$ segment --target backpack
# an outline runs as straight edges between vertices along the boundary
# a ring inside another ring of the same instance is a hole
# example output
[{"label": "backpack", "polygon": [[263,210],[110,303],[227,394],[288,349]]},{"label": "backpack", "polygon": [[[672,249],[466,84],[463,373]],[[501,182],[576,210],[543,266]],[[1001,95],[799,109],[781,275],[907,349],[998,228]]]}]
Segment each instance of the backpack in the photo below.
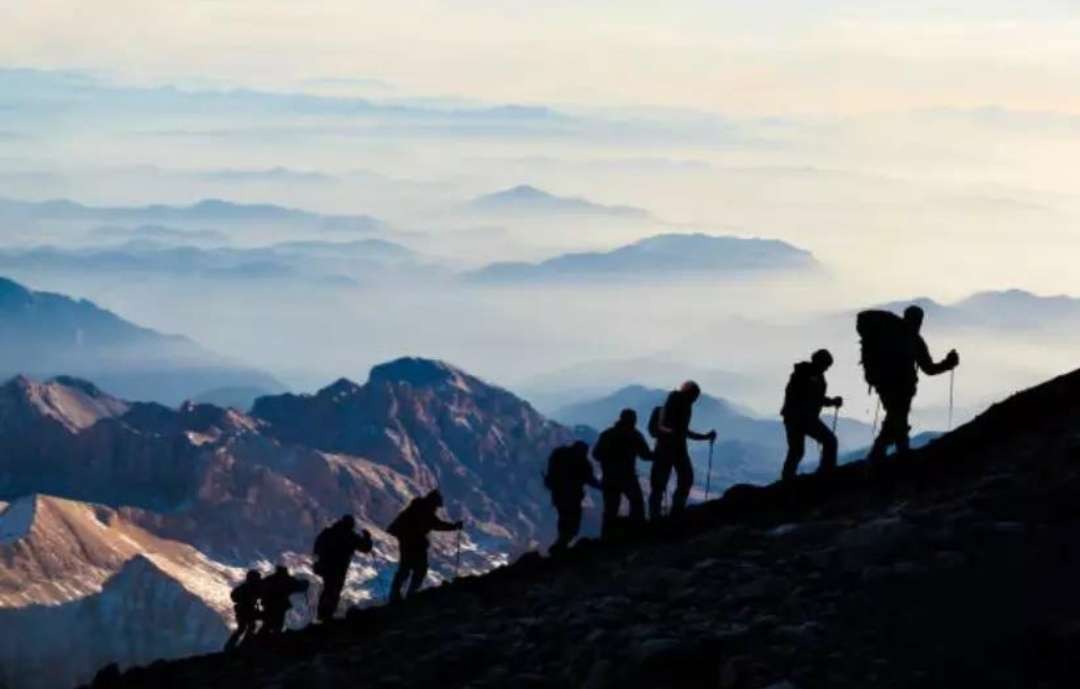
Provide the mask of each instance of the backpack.
[{"label": "backpack", "polygon": [[566,483],[568,448],[564,447],[557,447],[550,455],[548,461],[547,470],[544,474],[544,485],[549,491],[553,491]]},{"label": "backpack", "polygon": [[329,526],[319,532],[319,536],[315,536],[315,547],[311,549],[315,556],[315,562],[311,565],[311,570],[321,577],[325,574],[326,547],[329,543],[330,538],[334,538],[329,530],[335,527]]},{"label": "backpack", "polygon": [[879,392],[883,384],[896,377],[897,372],[907,364],[909,335],[906,324],[901,317],[891,312],[878,310],[861,311],[857,316],[856,329],[860,337],[861,362],[867,384]]},{"label": "backpack", "polygon": [[650,414],[647,425],[647,430],[650,436],[655,439],[659,438],[661,434],[660,426],[663,410],[663,406],[655,406]]},{"label": "backpack", "polygon": [[399,513],[386,529],[387,533],[395,537],[400,539],[403,533],[405,524],[409,518],[407,515],[412,505],[411,503],[400,513]]}]

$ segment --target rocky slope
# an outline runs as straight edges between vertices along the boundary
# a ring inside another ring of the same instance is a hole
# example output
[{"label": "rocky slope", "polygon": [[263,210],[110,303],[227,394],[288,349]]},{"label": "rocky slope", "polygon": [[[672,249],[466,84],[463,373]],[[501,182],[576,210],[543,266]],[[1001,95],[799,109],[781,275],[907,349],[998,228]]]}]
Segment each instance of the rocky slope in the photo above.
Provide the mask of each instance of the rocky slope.
[{"label": "rocky slope", "polygon": [[371,608],[330,626],[291,634],[273,646],[231,656],[212,655],[99,676],[96,687],[224,687],[239,684],[264,687],[725,687],[1062,687],[1075,685],[1075,657],[1080,648],[1080,598],[1073,593],[1080,570],[1080,433],[1080,370],[1011,398],[908,458],[872,471],[859,461],[845,466],[831,478],[801,477],[793,486],[735,486],[720,499],[693,509],[678,529],[666,524],[618,544],[585,544],[555,562],[531,555],[486,576],[466,578],[395,608]]},{"label": "rocky slope", "polygon": [[[218,646],[231,613],[223,596],[246,568],[284,561],[301,574],[310,574],[310,548],[318,530],[347,511],[375,535],[376,553],[354,562],[345,597],[352,603],[383,597],[397,557],[396,543],[382,530],[410,498],[440,485],[448,496],[448,517],[468,520],[460,566],[464,571],[483,572],[550,537],[553,519],[539,475],[548,451],[572,438],[569,430],[544,419],[521,400],[443,363],[409,359],[377,367],[365,386],[342,380],[314,395],[261,398],[253,416],[208,405],[185,404],[178,408],[117,400],[85,381],[63,378],[40,382],[19,376],[0,387],[0,500],[9,500],[0,517],[0,614],[13,639],[37,639],[50,628],[48,648],[65,649],[81,643],[77,663],[49,662],[51,650],[32,655],[19,642],[0,643],[0,663],[14,675],[10,687],[37,686],[27,679],[43,667],[50,686],[85,681],[91,668],[115,659],[124,666],[156,657],[198,653]],[[456,566],[453,537],[435,536],[431,581],[444,579]],[[35,494],[63,495],[65,499],[24,497]],[[193,585],[183,573],[200,574]]]},{"label": "rocky slope", "polygon": [[30,496],[0,506],[0,623],[6,631],[0,638],[0,687],[52,687],[90,676],[105,658],[124,658],[129,664],[219,648],[225,637],[229,610],[228,591],[237,572],[208,559],[191,546],[155,537],[107,507],[44,496]]}]

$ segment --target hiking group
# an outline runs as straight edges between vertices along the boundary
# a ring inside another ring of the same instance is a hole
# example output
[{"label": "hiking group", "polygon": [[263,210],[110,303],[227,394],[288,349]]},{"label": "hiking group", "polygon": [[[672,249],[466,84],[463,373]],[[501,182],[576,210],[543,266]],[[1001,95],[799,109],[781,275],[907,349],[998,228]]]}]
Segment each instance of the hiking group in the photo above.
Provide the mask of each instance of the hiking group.
[{"label": "hiking group", "polygon": [[[678,519],[685,509],[695,479],[688,441],[710,442],[710,472],[715,429],[704,433],[691,430],[692,408],[702,394],[699,385],[689,380],[668,394],[663,404],[652,410],[646,428],[655,443],[653,448],[637,428],[638,418],[634,409],[623,409],[612,426],[600,433],[591,453],[602,470],[598,480],[589,458],[590,446],[581,440],[553,450],[543,479],[557,514],[557,538],[548,551],[553,556],[565,551],[580,532],[586,486],[601,490],[603,503],[601,538],[613,537],[623,499],[628,502],[630,528],[665,518]],[[960,361],[955,349],[939,362],[934,361],[921,334],[924,312],[913,304],[900,316],[883,310],[859,312],[855,326],[860,337],[862,365],[867,383],[878,395],[886,415],[867,458],[872,466],[881,461],[892,446],[899,457],[910,451],[910,410],[918,385],[918,371],[934,376],[955,369]],[[807,436],[821,444],[822,452],[817,473],[826,474],[837,467],[838,442],[835,423],[844,398],[828,396],[825,375],[835,361],[829,350],[819,349],[808,360],[796,363],[786,386],[781,411],[788,447],[782,470],[782,481],[792,482],[803,457]],[[444,497],[435,490],[413,499],[385,530],[399,542],[399,564],[390,586],[390,602],[400,602],[407,581],[406,597],[420,590],[428,571],[429,534],[433,531],[462,531],[463,521],[448,522],[437,516]],[[230,650],[249,638],[281,633],[290,607],[290,595],[308,590],[308,582],[291,576],[280,564],[272,575],[264,578],[254,569],[232,593],[238,626],[225,647]],[[323,623],[335,615],[354,553],[371,553],[374,543],[368,530],[356,534],[354,517],[347,514],[321,532],[315,540],[313,572],[324,580],[316,614]],[[635,466],[638,459],[651,462],[647,503]],[[669,513],[663,511],[672,471],[676,477]],[[835,408],[831,429],[821,418],[823,408]]]},{"label": "hiking group", "polygon": [[[611,536],[624,496],[629,504],[629,521],[632,527],[645,523],[645,504],[636,469],[636,459],[650,461],[648,519],[660,520],[672,471],[677,476],[668,517],[678,518],[684,509],[695,478],[687,441],[707,441],[714,444],[717,436],[715,429],[703,434],[690,429],[693,406],[702,392],[697,384],[689,380],[668,395],[663,405],[652,410],[646,430],[656,441],[653,449],[638,430],[635,410],[623,409],[614,425],[601,433],[591,454],[601,467],[601,480],[596,479],[588,459],[588,446],[582,441],[557,449],[551,454],[545,480],[558,516],[558,537],[549,552],[556,554],[566,549],[579,532],[586,485],[601,490],[603,502],[601,538]],[[856,320],[865,380],[877,393],[886,415],[868,456],[872,465],[883,459],[892,445],[899,456],[910,450],[910,408],[917,389],[918,371],[932,376],[953,370],[960,362],[954,349],[941,362],[934,362],[921,332],[925,312],[914,304],[900,316],[887,311],[873,310],[859,313]],[[821,445],[820,474],[825,474],[837,467],[839,444],[835,428],[843,398],[828,396],[825,375],[835,361],[826,348],[813,353],[809,360],[796,363],[786,386],[781,412],[788,446],[781,477],[786,483],[795,478],[809,437]],[[821,420],[821,412],[828,407],[835,408],[832,427]]]}]

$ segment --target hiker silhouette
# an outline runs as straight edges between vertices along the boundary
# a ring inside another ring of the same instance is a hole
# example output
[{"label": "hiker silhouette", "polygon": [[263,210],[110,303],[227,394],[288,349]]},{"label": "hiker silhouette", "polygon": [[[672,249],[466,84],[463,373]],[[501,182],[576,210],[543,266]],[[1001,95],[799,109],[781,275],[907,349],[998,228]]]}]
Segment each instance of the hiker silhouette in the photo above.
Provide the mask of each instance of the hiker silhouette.
[{"label": "hiker silhouette", "polygon": [[259,589],[259,600],[262,612],[262,624],[259,630],[259,636],[281,634],[284,630],[287,613],[292,607],[290,598],[293,594],[307,591],[310,582],[292,576],[284,565],[278,565],[273,573],[262,580]]},{"label": "hiker silhouette", "polygon": [[258,619],[260,615],[258,604],[263,579],[257,570],[248,570],[244,581],[232,590],[230,597],[234,604],[234,610],[237,627],[226,642],[224,650],[228,652],[237,648],[240,644],[248,641],[254,636]]},{"label": "hiker silhouette", "polygon": [[633,409],[623,409],[615,424],[601,433],[592,452],[593,457],[599,462],[602,472],[601,480],[603,500],[602,537],[607,538],[613,534],[613,527],[617,519],[622,499],[624,495],[629,503],[629,520],[635,526],[642,526],[645,520],[644,498],[636,470],[636,459],[653,460],[653,454],[643,435],[636,429],[637,415]]},{"label": "hiker silhouette", "polygon": [[883,459],[890,445],[895,445],[898,456],[905,454],[910,450],[909,434],[910,430],[909,418],[912,402],[917,390],[919,369],[928,375],[936,375],[953,370],[959,365],[959,356],[954,348],[941,362],[934,362],[920,333],[925,314],[919,306],[911,305],[904,312],[903,319],[886,311],[865,311],[858,314],[856,327],[861,339],[862,360],[867,383],[877,391],[886,415],[868,457],[873,463]]},{"label": "hiker silhouette", "polygon": [[323,622],[332,619],[336,611],[354,552],[369,553],[373,547],[371,535],[367,530],[362,530],[359,534],[355,532],[355,518],[350,514],[346,514],[334,523],[320,532],[315,541],[313,551],[316,558],[313,568],[314,573],[323,579],[323,587],[318,601],[317,616],[319,621]]},{"label": "hiker silhouette", "polygon": [[407,507],[394,519],[387,529],[388,533],[396,537],[399,543],[399,565],[391,584],[390,600],[395,602],[403,599],[401,590],[408,579],[407,595],[412,596],[420,589],[428,571],[428,536],[431,531],[450,531],[461,530],[465,524],[461,521],[449,522],[439,519],[437,512],[443,505],[443,498],[439,490],[433,490],[427,494],[411,500]]},{"label": "hiker silhouette", "polygon": [[650,479],[649,516],[652,521],[661,518],[663,501],[672,469],[676,472],[676,485],[672,499],[671,517],[678,517],[685,508],[694,479],[694,474],[687,444],[687,440],[714,441],[717,436],[715,429],[703,434],[690,429],[693,406],[700,396],[700,387],[694,381],[687,381],[669,394],[663,406],[654,410],[649,428],[657,439]]},{"label": "hiker silhouette", "polygon": [[808,436],[821,444],[823,450],[817,473],[825,473],[836,468],[838,444],[836,436],[819,417],[823,407],[840,407],[844,403],[841,397],[826,397],[827,385],[824,374],[833,365],[833,357],[829,351],[822,349],[815,352],[809,361],[803,361],[795,364],[787,385],[781,415],[783,419],[787,438],[788,450],[782,472],[782,480],[794,479],[799,464],[805,453],[805,440]]},{"label": "hiker silhouette", "polygon": [[589,485],[600,490],[601,485],[596,478],[588,458],[589,446],[580,440],[570,445],[556,448],[549,457],[547,473],[545,475],[545,485],[551,493],[552,503],[558,513],[557,538],[549,549],[549,554],[557,554],[565,550],[579,533],[582,516],[582,505],[585,495],[584,486]]}]

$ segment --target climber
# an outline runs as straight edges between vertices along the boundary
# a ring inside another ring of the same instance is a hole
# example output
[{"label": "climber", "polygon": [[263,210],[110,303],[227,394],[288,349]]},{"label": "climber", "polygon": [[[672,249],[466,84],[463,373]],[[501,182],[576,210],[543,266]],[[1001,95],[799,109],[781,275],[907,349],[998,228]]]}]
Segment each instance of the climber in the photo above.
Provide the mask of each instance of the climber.
[{"label": "climber", "polygon": [[596,478],[588,458],[589,447],[585,442],[577,441],[570,445],[556,448],[549,457],[548,469],[545,475],[545,485],[551,493],[552,503],[558,514],[558,537],[549,550],[549,554],[556,554],[564,551],[579,533],[582,517],[582,505],[585,495],[584,486],[588,485],[598,489],[602,487]]},{"label": "climber", "polygon": [[787,437],[788,451],[783,467],[782,476],[784,480],[793,479],[805,451],[805,437],[810,437],[821,444],[822,452],[818,473],[825,473],[836,468],[838,443],[836,436],[819,418],[823,407],[840,407],[843,403],[842,397],[826,397],[827,385],[824,374],[833,365],[833,358],[829,351],[822,349],[815,352],[809,361],[796,363],[785,390],[784,404],[781,412]]},{"label": "climber", "polygon": [[918,369],[931,376],[954,370],[959,364],[959,356],[955,349],[950,351],[942,361],[934,362],[925,341],[920,334],[925,312],[919,307],[911,304],[904,312],[902,319],[887,311],[866,311],[857,315],[857,330],[861,338],[862,360],[866,381],[878,392],[885,414],[881,429],[867,458],[873,462],[883,459],[890,445],[895,445],[897,454],[904,455],[910,450],[909,434],[910,430],[909,418],[912,402],[917,390]]},{"label": "climber", "polygon": [[663,406],[654,410],[655,423],[650,418],[650,430],[657,439],[650,479],[649,518],[657,521],[662,515],[662,504],[672,469],[676,471],[676,485],[672,499],[671,516],[678,517],[684,509],[694,480],[694,474],[687,445],[687,439],[714,442],[717,436],[715,429],[703,434],[690,429],[692,407],[700,396],[700,387],[694,381],[688,381],[669,394]]},{"label": "climber", "polygon": [[603,499],[602,537],[609,538],[618,515],[623,495],[629,503],[629,519],[634,526],[642,526],[645,520],[644,498],[636,471],[636,459],[652,460],[653,454],[643,435],[636,429],[637,415],[633,409],[624,409],[614,425],[601,433],[592,453],[601,466]]},{"label": "climber", "polygon": [[259,600],[262,612],[262,623],[259,630],[259,635],[276,635],[284,631],[287,613],[292,607],[290,598],[293,594],[306,592],[309,587],[309,582],[292,576],[284,565],[278,565],[273,574],[263,579],[259,588]]},{"label": "climber", "polygon": [[359,534],[355,532],[355,518],[350,514],[346,514],[319,534],[315,541],[313,550],[316,559],[313,566],[314,573],[323,579],[323,585],[318,604],[318,621],[323,622],[332,619],[336,611],[351,561],[355,552],[370,553],[373,547],[373,543],[370,533],[365,529]]},{"label": "climber", "polygon": [[438,517],[437,512],[443,505],[443,499],[439,490],[433,490],[427,494],[411,500],[407,507],[396,517],[386,531],[398,539],[400,552],[399,565],[391,583],[391,601],[396,602],[402,599],[401,590],[407,578],[409,582],[407,593],[410,597],[420,589],[426,576],[428,568],[428,536],[431,531],[447,531],[462,530],[464,521],[446,522]]},{"label": "climber", "polygon": [[249,570],[246,575],[245,580],[232,590],[230,595],[234,605],[234,610],[237,627],[226,642],[224,650],[227,652],[233,650],[254,636],[259,614],[258,603],[262,579],[260,573],[255,570]]}]

